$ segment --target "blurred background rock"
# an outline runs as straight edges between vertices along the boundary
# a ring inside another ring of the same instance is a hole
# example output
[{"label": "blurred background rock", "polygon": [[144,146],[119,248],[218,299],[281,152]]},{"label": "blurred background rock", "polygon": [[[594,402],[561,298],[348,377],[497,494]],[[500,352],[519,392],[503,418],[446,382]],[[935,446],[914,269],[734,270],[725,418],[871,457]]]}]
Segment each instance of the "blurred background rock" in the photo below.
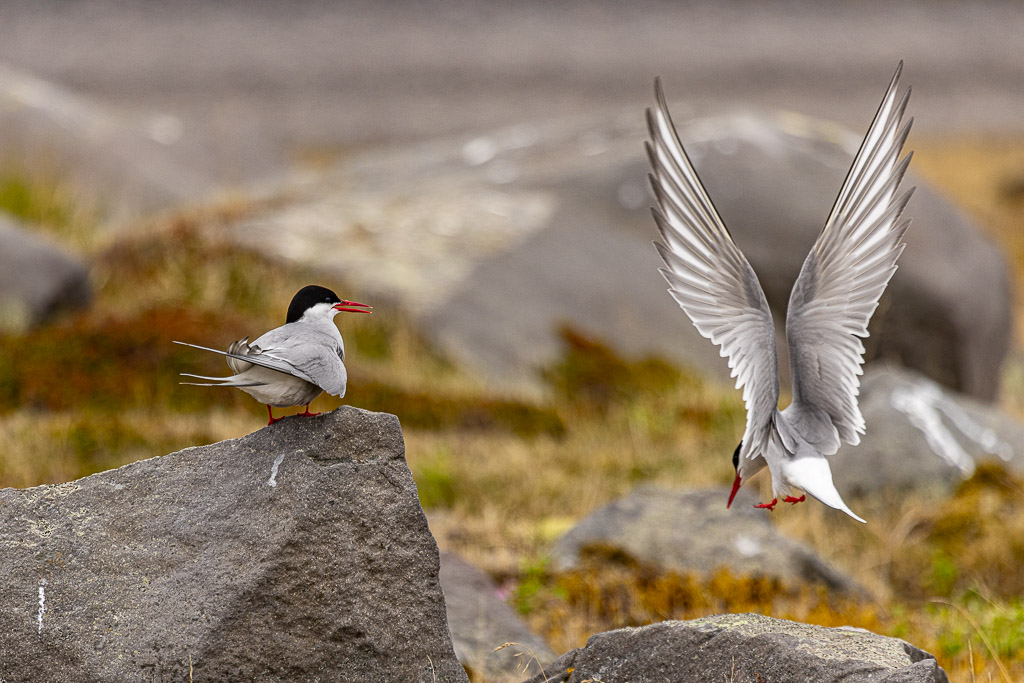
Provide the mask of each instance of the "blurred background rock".
[{"label": "blurred background rock", "polygon": [[[317,280],[377,307],[371,320],[342,321],[353,376],[347,402],[401,416],[412,469],[439,543],[488,573],[500,595],[560,654],[600,629],[749,609],[826,624],[851,623],[906,638],[935,653],[947,670],[1019,678],[1024,670],[1021,585],[1005,578],[1024,562],[1024,507],[1020,495],[1024,370],[1019,322],[1024,238],[1024,7],[1015,2],[781,3],[229,2],[9,2],[0,7],[0,208],[9,215],[0,234],[0,487],[61,481],[190,445],[238,436],[259,426],[260,414],[246,397],[198,392],[176,384],[178,371],[221,372],[220,363],[172,349],[171,337],[216,345],[272,327],[297,287]],[[551,565],[556,540],[588,515],[649,483],[677,490],[729,484],[731,452],[742,430],[742,407],[717,351],[695,333],[657,275],[642,145],[654,75],[661,75],[682,135],[730,229],[755,266],[779,320],[802,257],[819,230],[892,71],[902,58],[914,117],[910,246],[873,322],[867,357],[882,359],[866,384],[869,439],[839,459],[873,524],[868,531],[849,528],[818,506],[799,506],[774,516],[779,531],[866,589],[861,599],[821,600],[812,584],[793,589],[636,560],[570,569]],[[918,467],[889,466],[911,452]]]}]

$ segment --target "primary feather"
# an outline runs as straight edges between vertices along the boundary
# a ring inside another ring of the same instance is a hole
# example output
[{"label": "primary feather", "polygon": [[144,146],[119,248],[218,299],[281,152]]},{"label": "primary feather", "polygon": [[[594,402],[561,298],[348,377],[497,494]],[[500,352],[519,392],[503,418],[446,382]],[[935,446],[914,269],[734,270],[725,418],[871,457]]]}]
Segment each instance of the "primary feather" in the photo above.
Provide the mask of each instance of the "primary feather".
[{"label": "primary feather", "polygon": [[[860,338],[868,336],[868,323],[896,267],[909,221],[900,218],[912,192],[896,192],[911,157],[899,158],[912,122],[902,122],[910,91],[898,98],[900,63],[823,228],[804,263],[791,293],[786,322],[794,400],[783,412],[778,410],[779,387],[775,332],[771,312],[754,271],[730,235],[696,173],[677,135],[659,80],[655,81],[656,107],[646,112],[650,141],[646,146],[652,169],[650,178],[657,205],[652,210],[663,241],[654,243],[666,266],[661,269],[671,294],[701,334],[720,347],[746,403],[747,421],[737,460],[737,480],[767,464],[772,474],[776,495],[794,485],[861,521],[842,501],[834,487],[824,455],[834,454],[842,441],[857,444],[865,426],[857,401],[864,348]],[[820,465],[805,458],[821,458]]]}]

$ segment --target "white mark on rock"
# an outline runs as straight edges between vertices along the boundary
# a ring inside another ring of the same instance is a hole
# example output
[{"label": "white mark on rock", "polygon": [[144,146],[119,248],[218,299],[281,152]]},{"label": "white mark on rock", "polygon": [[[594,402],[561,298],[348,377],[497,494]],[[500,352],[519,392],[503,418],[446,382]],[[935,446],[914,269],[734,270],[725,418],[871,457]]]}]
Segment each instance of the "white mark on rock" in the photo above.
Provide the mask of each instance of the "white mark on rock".
[{"label": "white mark on rock", "polygon": [[271,473],[270,477],[268,481],[268,485],[275,488],[277,484],[276,479],[278,472],[279,467],[285,458],[285,454],[279,454],[275,459],[272,465]]},{"label": "white mark on rock", "polygon": [[479,137],[465,143],[461,151],[464,162],[468,165],[473,166],[477,166],[492,160],[500,151],[498,146],[494,140],[486,137]]},{"label": "white mark on rock", "polygon": [[163,145],[170,145],[179,141],[184,133],[184,126],[182,121],[178,117],[168,114],[160,114],[151,119],[147,127],[147,131],[151,139]]},{"label": "white mark on rock", "polygon": [[762,546],[758,539],[748,535],[742,534],[736,537],[734,543],[736,549],[743,557],[752,557],[762,553]]},{"label": "white mark on rock", "polygon": [[906,415],[909,422],[923,434],[931,450],[941,457],[951,466],[957,467],[966,478],[975,471],[975,461],[961,445],[953,431],[947,426],[946,421],[961,434],[978,445],[982,451],[995,455],[1007,462],[1013,455],[1013,446],[998,437],[994,431],[976,422],[967,412],[946,396],[938,386],[932,383],[921,383],[911,387],[899,388],[893,391],[890,399],[893,407]]},{"label": "white mark on rock", "polygon": [[43,616],[46,610],[45,605],[45,587],[47,582],[45,577],[40,580],[38,591],[38,596],[39,608],[37,616],[37,631],[40,635],[43,627]]}]

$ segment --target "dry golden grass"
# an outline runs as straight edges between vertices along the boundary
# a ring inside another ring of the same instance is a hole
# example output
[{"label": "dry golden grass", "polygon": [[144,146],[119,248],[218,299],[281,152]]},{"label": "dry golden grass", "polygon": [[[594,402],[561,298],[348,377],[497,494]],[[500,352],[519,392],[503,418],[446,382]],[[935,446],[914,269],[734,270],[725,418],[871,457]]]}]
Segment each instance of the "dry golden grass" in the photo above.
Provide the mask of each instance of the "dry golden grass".
[{"label": "dry golden grass", "polygon": [[[1019,568],[1024,560],[1024,513],[1020,481],[985,470],[945,506],[921,499],[855,501],[871,522],[866,528],[812,503],[774,515],[783,532],[803,541],[869,589],[876,601],[838,601],[813,589],[792,588],[722,573],[709,580],[610,562],[561,575],[547,568],[551,543],[583,516],[646,482],[686,488],[730,483],[730,456],[743,428],[743,410],[738,392],[653,359],[623,360],[596,342],[565,331],[566,354],[546,372],[548,393],[540,400],[504,395],[438,356],[395,309],[377,305],[374,315],[339,319],[349,351],[351,379],[346,403],[397,413],[403,421],[409,462],[440,546],[459,552],[505,585],[524,617],[560,651],[583,645],[594,632],[668,618],[688,618],[716,612],[750,610],[827,625],[850,624],[901,637],[936,654],[954,681],[1024,681],[1024,605]],[[254,208],[239,202],[153,221],[115,241],[88,231],[85,219],[59,195],[11,185],[27,216],[54,215],[52,231],[82,233],[69,241],[93,260],[97,299],[92,310],[57,321],[35,332],[31,351],[19,337],[0,337],[0,487],[63,481],[145,457],[244,434],[265,424],[263,408],[239,392],[178,386],[177,372],[221,373],[222,361],[169,343],[174,338],[217,346],[278,325],[292,293],[318,276],[247,254],[217,237],[226,223]],[[1024,140],[917,141],[916,169],[976,217],[1008,252],[1016,274],[1024,268]],[[1003,405],[1024,416],[1024,379],[1006,384]],[[313,410],[330,410],[340,402],[323,396]],[[359,300],[361,293],[335,281],[335,289]]]}]

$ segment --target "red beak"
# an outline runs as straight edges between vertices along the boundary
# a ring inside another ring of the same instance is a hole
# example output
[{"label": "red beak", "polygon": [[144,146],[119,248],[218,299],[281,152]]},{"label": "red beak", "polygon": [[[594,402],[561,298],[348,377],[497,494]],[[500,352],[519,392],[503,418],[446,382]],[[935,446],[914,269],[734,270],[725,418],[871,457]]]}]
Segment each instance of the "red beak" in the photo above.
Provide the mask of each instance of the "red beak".
[{"label": "red beak", "polygon": [[731,493],[728,500],[727,505],[727,510],[730,507],[741,485],[741,478],[739,474],[737,474],[732,487]]},{"label": "red beak", "polygon": [[339,311],[358,313],[371,313],[372,311],[370,306],[360,303],[351,301],[343,300],[332,307]]}]

